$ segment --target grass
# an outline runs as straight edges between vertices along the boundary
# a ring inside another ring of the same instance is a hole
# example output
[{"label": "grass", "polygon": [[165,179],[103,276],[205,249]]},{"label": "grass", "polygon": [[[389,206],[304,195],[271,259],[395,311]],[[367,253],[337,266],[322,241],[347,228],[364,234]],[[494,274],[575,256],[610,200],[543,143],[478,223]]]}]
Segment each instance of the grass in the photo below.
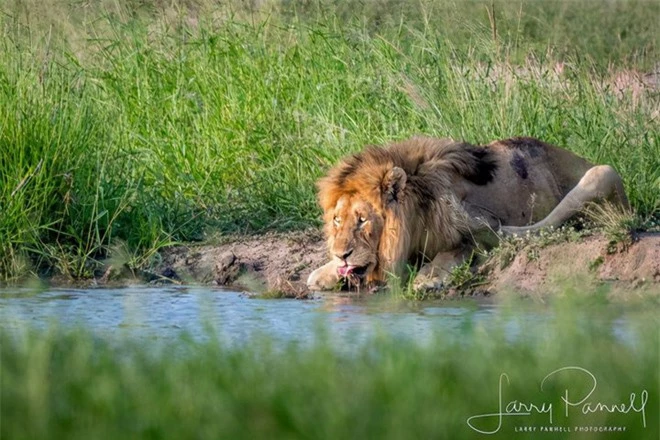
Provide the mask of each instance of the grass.
[{"label": "grass", "polygon": [[[5,438],[57,439],[120,438],[436,438],[471,439],[481,437],[466,424],[468,417],[497,411],[499,374],[506,373],[511,383],[504,386],[503,403],[511,401],[553,404],[553,425],[546,414],[533,413],[530,417],[505,417],[497,434],[490,438],[538,438],[539,433],[523,434],[513,431],[520,426],[560,426],[573,431],[551,434],[552,438],[657,438],[659,429],[658,320],[654,305],[607,305],[603,291],[581,292],[568,288],[548,306],[519,309],[520,303],[501,305],[499,318],[485,326],[478,324],[464,325],[459,339],[439,332],[424,343],[386,333],[366,340],[356,349],[335,345],[327,331],[317,329],[315,342],[301,345],[277,343],[268,339],[253,339],[245,346],[228,346],[212,337],[204,343],[185,338],[171,342],[106,339],[88,330],[57,328],[10,333],[2,329],[0,396],[0,437]],[[644,428],[641,412],[599,412],[583,415],[580,406],[571,407],[566,419],[561,398],[567,388],[576,401],[586,396],[592,384],[587,374],[576,370],[556,374],[540,389],[542,378],[563,367],[580,367],[594,374],[598,385],[586,403],[629,404],[633,392],[639,409],[641,392],[648,391]],[[625,427],[625,432],[602,434],[575,431],[576,427],[604,427]],[[496,420],[473,420],[481,430],[496,430]]]},{"label": "grass", "polygon": [[5,4],[0,27],[0,280],[16,280],[30,273],[59,273],[71,278],[87,278],[99,271],[101,258],[122,258],[130,269],[148,266],[159,248],[175,241],[203,240],[207,234],[301,228],[319,224],[314,182],[340,157],[369,143],[382,143],[420,133],[484,142],[514,135],[535,136],[566,147],[594,161],[613,165],[622,174],[631,201],[640,216],[656,216],[660,207],[660,131],[657,124],[658,92],[642,88],[630,69],[646,74],[658,56],[658,37],[654,17],[660,13],[658,2],[618,1],[604,3],[548,2],[495,2],[494,14],[490,2],[407,2],[394,0],[366,5],[359,15],[354,3],[264,3],[259,11],[192,0],[173,10],[166,2],[99,2],[96,6],[83,2],[50,1],[47,8],[28,0]]}]

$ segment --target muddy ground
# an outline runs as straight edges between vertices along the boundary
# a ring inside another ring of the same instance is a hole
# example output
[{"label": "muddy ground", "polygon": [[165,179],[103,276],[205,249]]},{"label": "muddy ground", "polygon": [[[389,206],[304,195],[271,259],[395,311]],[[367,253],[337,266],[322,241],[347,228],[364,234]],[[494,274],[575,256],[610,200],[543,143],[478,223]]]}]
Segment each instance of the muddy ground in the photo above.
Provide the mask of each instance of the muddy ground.
[{"label": "muddy ground", "polygon": [[[486,278],[477,287],[458,293],[487,295],[500,292],[513,292],[524,295],[550,295],[566,286],[565,280],[579,279],[581,285],[611,284],[613,293],[627,296],[631,295],[660,294],[660,233],[639,234],[629,246],[614,246],[602,235],[589,236],[579,241],[550,245],[542,248],[524,249],[505,265],[496,259],[483,263],[474,269]],[[302,232],[236,237],[224,243],[172,247],[162,253],[162,261],[155,270],[156,280],[226,286],[237,290],[304,298],[310,295],[305,282],[311,271],[326,262],[327,255],[322,235],[317,229]]]}]

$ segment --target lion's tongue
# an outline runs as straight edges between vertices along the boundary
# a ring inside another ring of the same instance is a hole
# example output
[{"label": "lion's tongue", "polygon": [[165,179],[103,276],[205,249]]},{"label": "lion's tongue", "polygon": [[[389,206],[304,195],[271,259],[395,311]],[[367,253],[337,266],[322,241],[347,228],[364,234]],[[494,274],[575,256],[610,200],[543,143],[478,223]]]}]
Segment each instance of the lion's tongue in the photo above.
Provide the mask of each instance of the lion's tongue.
[{"label": "lion's tongue", "polygon": [[345,277],[351,274],[351,273],[355,268],[355,266],[347,265],[338,268],[338,272],[340,276]]}]

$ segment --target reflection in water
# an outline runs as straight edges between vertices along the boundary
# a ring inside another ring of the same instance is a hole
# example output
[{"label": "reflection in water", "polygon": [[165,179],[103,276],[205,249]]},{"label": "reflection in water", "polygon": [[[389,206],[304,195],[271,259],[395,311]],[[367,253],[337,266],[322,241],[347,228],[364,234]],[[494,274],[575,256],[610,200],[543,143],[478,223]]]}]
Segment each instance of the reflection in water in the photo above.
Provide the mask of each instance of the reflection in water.
[{"label": "reflection in water", "polygon": [[[403,302],[386,295],[355,297],[333,294],[307,301],[281,299],[277,300],[251,299],[239,293],[204,287],[136,287],[116,289],[107,288],[86,290],[68,289],[0,291],[1,328],[15,332],[28,326],[46,328],[51,325],[70,327],[81,325],[100,335],[108,337],[129,337],[148,340],[171,340],[186,334],[200,341],[212,334],[228,344],[241,346],[253,337],[265,335],[279,342],[309,343],[322,336],[339,345],[355,346],[367,338],[382,335],[394,338],[404,338],[420,344],[430,343],[439,332],[447,337],[458,337],[477,328],[487,329],[505,313],[494,305],[472,301]],[[520,331],[521,321],[538,323],[551,318],[551,314],[537,310],[517,311],[506,325],[507,333],[514,338]],[[625,321],[618,326],[625,328]]]}]

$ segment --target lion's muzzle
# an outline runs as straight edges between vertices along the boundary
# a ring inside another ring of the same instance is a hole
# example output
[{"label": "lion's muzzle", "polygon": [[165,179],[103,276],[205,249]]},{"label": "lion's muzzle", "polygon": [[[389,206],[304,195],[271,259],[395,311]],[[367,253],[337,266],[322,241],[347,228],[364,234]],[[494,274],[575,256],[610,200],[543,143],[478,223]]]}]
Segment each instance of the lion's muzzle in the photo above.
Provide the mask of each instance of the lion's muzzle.
[{"label": "lion's muzzle", "polygon": [[340,276],[345,278],[351,276],[363,277],[367,272],[369,266],[360,266],[350,265],[346,264],[346,265],[338,267],[338,273]]}]

